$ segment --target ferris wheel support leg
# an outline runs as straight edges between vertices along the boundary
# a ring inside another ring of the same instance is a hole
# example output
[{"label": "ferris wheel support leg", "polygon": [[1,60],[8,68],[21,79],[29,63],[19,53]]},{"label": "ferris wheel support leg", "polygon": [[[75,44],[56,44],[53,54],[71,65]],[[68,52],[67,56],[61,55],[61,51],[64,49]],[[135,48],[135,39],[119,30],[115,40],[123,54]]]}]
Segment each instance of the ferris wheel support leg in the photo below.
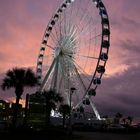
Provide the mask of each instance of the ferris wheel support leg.
[{"label": "ferris wheel support leg", "polygon": [[97,119],[100,120],[101,120],[101,118],[98,111],[97,110],[93,102],[94,101],[91,101],[90,97],[89,99],[90,103],[93,110],[95,114]]},{"label": "ferris wheel support leg", "polygon": [[55,64],[55,60],[54,58],[52,65],[51,64],[50,68],[47,73],[43,81],[39,90],[41,93],[44,89],[49,76],[53,69]]},{"label": "ferris wheel support leg", "polygon": [[56,60],[56,63],[54,69],[54,83],[52,85],[52,89],[54,89],[57,93],[57,86],[58,72],[58,68],[59,60],[59,56]]},{"label": "ferris wheel support leg", "polygon": [[59,59],[60,65],[61,68],[64,81],[64,89],[65,87],[64,93],[66,96],[67,104],[70,105],[70,100],[69,102],[70,97],[69,94],[70,96],[69,91],[69,78],[64,74],[67,72],[63,71],[67,68],[63,66],[66,66],[64,65],[65,63],[63,59]]},{"label": "ferris wheel support leg", "polygon": [[86,90],[86,86],[85,86],[83,81],[75,65],[74,64],[74,69],[78,77],[79,81],[83,87],[83,89],[85,92],[85,94],[81,101],[74,107],[75,109],[79,107],[81,104],[84,98],[85,98],[87,88]]}]

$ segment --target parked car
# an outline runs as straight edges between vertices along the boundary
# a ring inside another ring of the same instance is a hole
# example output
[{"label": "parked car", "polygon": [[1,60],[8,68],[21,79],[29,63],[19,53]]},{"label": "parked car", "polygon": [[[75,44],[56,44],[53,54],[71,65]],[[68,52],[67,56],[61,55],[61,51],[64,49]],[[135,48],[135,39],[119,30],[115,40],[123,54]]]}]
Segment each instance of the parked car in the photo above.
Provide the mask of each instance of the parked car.
[{"label": "parked car", "polygon": [[110,130],[124,130],[126,128],[120,124],[112,124],[110,125],[109,125],[107,129]]}]

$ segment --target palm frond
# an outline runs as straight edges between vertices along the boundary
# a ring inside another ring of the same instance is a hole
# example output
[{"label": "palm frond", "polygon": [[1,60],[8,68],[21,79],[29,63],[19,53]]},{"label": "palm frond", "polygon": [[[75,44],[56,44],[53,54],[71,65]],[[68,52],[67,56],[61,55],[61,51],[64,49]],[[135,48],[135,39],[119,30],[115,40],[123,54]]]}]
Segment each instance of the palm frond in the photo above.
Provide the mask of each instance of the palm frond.
[{"label": "palm frond", "polygon": [[3,80],[3,82],[1,86],[3,90],[8,89],[14,87],[13,83],[11,79],[7,77],[6,76]]},{"label": "palm frond", "polygon": [[27,69],[25,73],[25,84],[26,86],[30,86],[31,87],[36,85],[37,83],[37,79],[34,73],[31,69]]}]

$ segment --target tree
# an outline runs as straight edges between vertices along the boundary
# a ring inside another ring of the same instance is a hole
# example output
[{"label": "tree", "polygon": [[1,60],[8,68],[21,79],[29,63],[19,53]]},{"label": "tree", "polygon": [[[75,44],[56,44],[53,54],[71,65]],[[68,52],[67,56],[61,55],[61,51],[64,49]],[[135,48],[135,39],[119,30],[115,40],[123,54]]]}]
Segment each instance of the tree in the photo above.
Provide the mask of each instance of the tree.
[{"label": "tree", "polygon": [[44,91],[42,94],[44,95],[46,104],[46,125],[49,125],[50,123],[50,117],[52,109],[55,110],[57,106],[57,103],[61,103],[63,100],[63,99],[59,93],[57,93],[53,90],[48,90],[50,91]]},{"label": "tree", "polygon": [[122,114],[118,112],[119,113],[116,113],[114,121],[115,124],[119,124],[120,123],[120,119],[124,116]]},{"label": "tree", "polygon": [[15,89],[16,101],[15,107],[14,110],[12,124],[13,122],[13,127],[17,126],[16,125],[17,117],[18,113],[19,101],[24,91],[24,88],[27,87],[32,87],[36,85],[37,83],[37,79],[34,73],[31,69],[27,68],[29,69],[21,68],[13,68],[12,70],[8,70],[6,73],[6,75],[1,86],[3,90],[4,90],[8,89],[13,88]]},{"label": "tree", "polygon": [[133,120],[133,117],[129,116],[127,118],[128,122],[129,120],[129,125],[131,125]]},{"label": "tree", "polygon": [[126,124],[126,118],[123,118],[122,121],[125,126]]},{"label": "tree", "polygon": [[66,104],[62,104],[61,106],[60,104],[59,110],[60,112],[63,116],[63,128],[65,126],[65,122],[66,118],[70,113],[70,106]]}]

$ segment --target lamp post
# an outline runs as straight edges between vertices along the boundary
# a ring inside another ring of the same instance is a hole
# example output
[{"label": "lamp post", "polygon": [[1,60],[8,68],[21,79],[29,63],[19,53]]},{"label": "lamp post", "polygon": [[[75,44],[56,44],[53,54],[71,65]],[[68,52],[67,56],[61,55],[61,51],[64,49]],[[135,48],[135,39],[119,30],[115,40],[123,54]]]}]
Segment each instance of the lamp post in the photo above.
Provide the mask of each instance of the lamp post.
[{"label": "lamp post", "polygon": [[71,87],[70,90],[70,97],[69,95],[70,106],[69,119],[69,123],[70,133],[71,131],[71,117],[72,105],[71,103],[72,99],[72,95],[76,89],[75,87]]}]

